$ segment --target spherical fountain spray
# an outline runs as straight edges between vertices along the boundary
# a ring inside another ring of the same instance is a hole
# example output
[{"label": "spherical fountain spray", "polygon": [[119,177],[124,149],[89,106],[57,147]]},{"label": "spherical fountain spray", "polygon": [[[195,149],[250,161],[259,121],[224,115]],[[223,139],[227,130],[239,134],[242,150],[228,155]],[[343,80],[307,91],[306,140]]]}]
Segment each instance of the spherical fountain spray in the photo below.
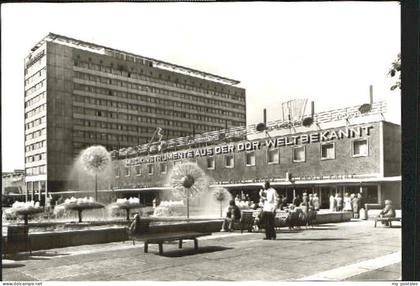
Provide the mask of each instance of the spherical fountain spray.
[{"label": "spherical fountain spray", "polygon": [[109,165],[111,161],[111,157],[105,147],[101,146],[91,146],[83,151],[81,155],[81,159],[85,170],[88,174],[95,176],[95,200],[98,201],[97,178],[98,174],[103,173]]},{"label": "spherical fountain spray", "polygon": [[186,199],[187,211],[187,219],[189,219],[190,212],[189,208],[190,198],[195,196],[201,192],[208,189],[208,181],[203,170],[199,168],[197,164],[188,162],[190,163],[184,163],[174,166],[169,177],[170,184],[174,189],[175,196],[181,197]]},{"label": "spherical fountain spray", "polygon": [[224,216],[223,215],[222,211],[223,207],[223,203],[231,198],[231,194],[224,188],[222,187],[214,187],[212,191],[213,198],[217,200],[219,202],[220,206],[220,217]]},{"label": "spherical fountain spray", "polygon": [[79,162],[80,162],[83,170],[89,175],[94,176],[95,180],[95,199],[91,197],[79,198],[73,198],[68,199],[62,204],[57,206],[57,209],[63,208],[65,209],[74,210],[78,212],[78,218],[79,222],[82,222],[82,213],[84,210],[91,209],[103,208],[105,206],[102,204],[97,202],[98,198],[98,175],[104,173],[110,165],[111,161],[111,157],[105,147],[101,146],[92,146],[82,151]]}]

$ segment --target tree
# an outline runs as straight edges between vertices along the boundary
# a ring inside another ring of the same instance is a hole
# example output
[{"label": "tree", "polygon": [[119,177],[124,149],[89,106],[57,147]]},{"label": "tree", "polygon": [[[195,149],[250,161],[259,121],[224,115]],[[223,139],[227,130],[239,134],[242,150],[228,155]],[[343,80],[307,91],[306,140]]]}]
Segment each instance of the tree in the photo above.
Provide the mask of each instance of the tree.
[{"label": "tree", "polygon": [[395,83],[396,84],[392,85],[390,89],[393,90],[398,89],[396,88],[401,89],[401,54],[399,53],[396,60],[393,62],[392,63],[388,73],[389,76],[392,77],[398,76],[398,78]]}]

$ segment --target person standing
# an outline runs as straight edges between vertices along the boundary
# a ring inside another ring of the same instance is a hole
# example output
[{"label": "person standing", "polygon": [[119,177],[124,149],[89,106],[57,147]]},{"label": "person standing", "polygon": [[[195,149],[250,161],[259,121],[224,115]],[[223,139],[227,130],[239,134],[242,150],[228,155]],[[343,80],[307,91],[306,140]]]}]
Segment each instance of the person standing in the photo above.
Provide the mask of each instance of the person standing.
[{"label": "person standing", "polygon": [[299,207],[302,202],[302,199],[301,199],[299,194],[297,194],[293,201],[293,205],[296,205],[294,206]]},{"label": "person standing", "polygon": [[352,200],[353,217],[354,218],[358,219],[359,218],[359,214],[360,200],[358,196],[354,196]]},{"label": "person standing", "polygon": [[338,211],[342,211],[343,201],[343,200],[340,194],[338,192],[336,195],[335,201],[336,199],[336,210]]},{"label": "person standing", "polygon": [[336,200],[332,192],[330,195],[329,202],[330,200],[330,211],[332,212],[336,211]]},{"label": "person standing", "polygon": [[317,193],[314,193],[313,198],[313,206],[315,211],[319,211],[320,207],[320,203],[319,200]]},{"label": "person standing", "polygon": [[264,239],[268,240],[272,240],[276,239],[276,233],[274,228],[275,210],[276,207],[278,203],[278,195],[276,190],[272,188],[271,188],[270,184],[267,180],[264,185],[264,189],[262,193],[265,198],[263,208],[263,219],[265,226],[265,237]]}]

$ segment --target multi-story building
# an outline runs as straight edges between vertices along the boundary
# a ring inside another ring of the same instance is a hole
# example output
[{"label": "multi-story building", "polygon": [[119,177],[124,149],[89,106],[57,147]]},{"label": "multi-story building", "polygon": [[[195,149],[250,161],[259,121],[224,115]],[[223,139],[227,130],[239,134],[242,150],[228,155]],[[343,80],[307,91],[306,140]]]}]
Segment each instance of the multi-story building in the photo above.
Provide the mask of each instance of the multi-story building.
[{"label": "multi-story building", "polygon": [[71,185],[74,190],[78,188],[68,178],[75,157],[86,147],[98,144],[103,145],[109,150],[142,144],[150,140],[156,129],[160,127],[164,129],[164,138],[172,138],[235,126],[246,125],[245,89],[236,86],[239,82],[231,79],[157,60],[54,34],[49,34],[32,48],[25,61],[25,165],[27,189],[30,194],[42,192],[64,190]]},{"label": "multi-story building", "polygon": [[[147,154],[126,158],[114,154],[115,178],[114,192],[132,196],[139,194],[151,199],[158,192],[172,190],[167,179],[174,165],[184,162],[195,162],[212,180],[212,185],[225,187],[234,194],[246,192],[254,201],[258,201],[258,193],[266,179],[270,181],[272,186],[290,202],[296,194],[309,193],[318,193],[323,208],[328,208],[329,195],[339,193],[362,193],[365,203],[381,204],[386,199],[391,199],[398,208],[401,202],[401,175],[400,171],[401,143],[400,126],[383,120],[387,105],[381,102],[372,104],[370,111],[361,112],[357,106],[322,112],[313,115],[313,123],[307,124],[301,122],[277,121],[267,123],[267,132],[257,132],[255,126],[239,129],[233,129],[225,133],[247,132],[248,140],[231,141],[225,139],[230,136],[223,136],[221,140],[208,141],[207,146],[201,146],[202,136],[195,136],[194,140],[187,141],[177,140],[179,144],[177,149],[167,150],[159,154]],[[146,195],[151,192],[155,194]]]}]

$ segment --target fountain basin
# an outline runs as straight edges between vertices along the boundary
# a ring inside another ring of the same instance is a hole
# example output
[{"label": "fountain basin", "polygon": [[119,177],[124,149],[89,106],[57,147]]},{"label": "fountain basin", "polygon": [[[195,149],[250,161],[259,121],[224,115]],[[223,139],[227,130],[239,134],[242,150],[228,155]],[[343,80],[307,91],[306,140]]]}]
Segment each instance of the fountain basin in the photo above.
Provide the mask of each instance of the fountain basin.
[{"label": "fountain basin", "polygon": [[[96,244],[123,241],[128,240],[127,226],[107,225],[103,225],[90,229],[81,229],[77,230],[73,229],[64,231],[50,231],[30,232],[29,235],[31,247],[32,250],[50,249],[89,244]],[[222,224],[222,220],[192,220],[188,222],[184,221],[177,221],[172,220],[164,222],[151,219],[150,223],[149,233],[162,233],[176,231],[218,232],[220,229]],[[3,248],[5,253],[9,253],[5,236],[3,236]],[[18,251],[23,251],[24,247],[15,249]]]}]

